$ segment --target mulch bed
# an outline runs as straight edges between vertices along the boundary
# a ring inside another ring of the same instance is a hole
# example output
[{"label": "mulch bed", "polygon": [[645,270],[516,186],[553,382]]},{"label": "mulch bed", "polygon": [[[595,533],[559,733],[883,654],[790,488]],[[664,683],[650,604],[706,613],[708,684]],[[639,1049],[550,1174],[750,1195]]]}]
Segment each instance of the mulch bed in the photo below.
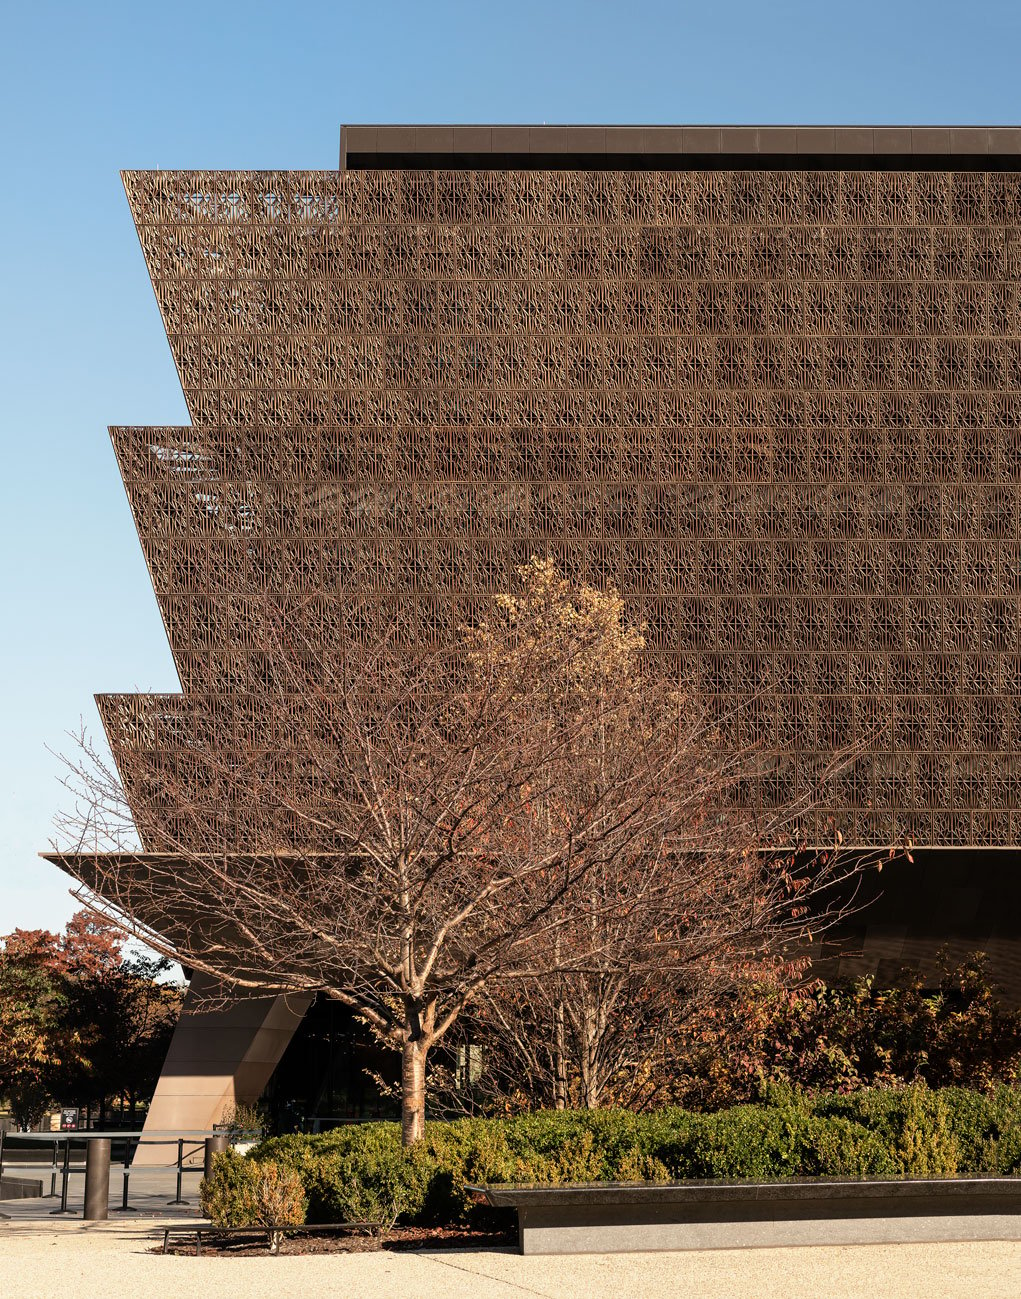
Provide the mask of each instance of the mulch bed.
[{"label": "mulch bed", "polygon": [[[517,1228],[500,1231],[483,1231],[457,1227],[432,1227],[428,1228],[395,1228],[379,1236],[343,1233],[285,1236],[280,1243],[278,1256],[333,1254],[386,1250],[403,1251],[422,1249],[483,1249],[506,1248],[517,1244]],[[253,1236],[238,1238],[202,1236],[201,1257],[260,1257],[269,1255],[268,1241]],[[195,1237],[173,1236],[168,1242],[166,1254],[195,1257]],[[162,1253],[162,1244],[157,1244],[152,1252]]]}]

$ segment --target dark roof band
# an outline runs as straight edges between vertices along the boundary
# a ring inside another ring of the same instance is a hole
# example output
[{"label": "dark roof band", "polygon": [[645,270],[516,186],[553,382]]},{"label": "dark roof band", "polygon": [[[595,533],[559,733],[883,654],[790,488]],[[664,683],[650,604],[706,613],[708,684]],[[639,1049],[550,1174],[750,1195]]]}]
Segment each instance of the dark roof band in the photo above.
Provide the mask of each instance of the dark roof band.
[{"label": "dark roof band", "polygon": [[1021,127],[847,126],[620,126],[443,126],[351,125],[342,127],[340,169],[450,169],[663,170],[686,169],[847,169],[966,170],[1021,169]]}]

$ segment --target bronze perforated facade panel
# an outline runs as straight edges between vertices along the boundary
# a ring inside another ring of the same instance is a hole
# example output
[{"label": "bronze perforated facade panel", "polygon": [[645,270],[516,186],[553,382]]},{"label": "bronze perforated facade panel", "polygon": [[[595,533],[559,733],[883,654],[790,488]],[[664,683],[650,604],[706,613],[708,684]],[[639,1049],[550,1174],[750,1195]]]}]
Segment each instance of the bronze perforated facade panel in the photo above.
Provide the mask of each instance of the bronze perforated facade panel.
[{"label": "bronze perforated facade panel", "polygon": [[762,796],[776,799],[814,775],[822,755],[865,735],[870,751],[835,791],[835,812],[849,842],[1010,845],[1021,831],[1021,649],[1018,623],[1021,598],[1021,170],[841,167],[836,157],[827,166],[634,170],[427,169],[294,173],[128,173],[126,188],[192,418],[191,429],[114,429],[114,443],[181,677],[184,698],[120,697],[102,701],[112,741],[166,745],[205,707],[235,716],[244,736],[245,697],[260,669],[251,593],[266,590],[308,619],[325,652],[351,621],[394,619],[407,640],[452,636],[531,553],[550,554],[572,575],[619,585],[655,652],[671,656],[741,729],[777,752],[776,776]]}]

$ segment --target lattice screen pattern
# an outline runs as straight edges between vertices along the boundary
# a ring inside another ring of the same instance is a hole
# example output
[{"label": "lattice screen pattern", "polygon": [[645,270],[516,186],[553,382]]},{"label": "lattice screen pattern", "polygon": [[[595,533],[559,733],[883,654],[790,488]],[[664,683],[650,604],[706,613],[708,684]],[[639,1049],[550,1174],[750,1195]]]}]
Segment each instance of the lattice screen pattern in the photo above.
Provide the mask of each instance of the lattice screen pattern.
[{"label": "lattice screen pattern", "polygon": [[620,587],[656,653],[667,655],[749,735],[777,752],[774,798],[811,779],[827,752],[868,735],[869,755],[839,784],[833,810],[849,842],[1014,845],[1021,837],[1021,644],[1021,535],[1021,175],[1002,171],[383,171],[303,173],[127,173],[127,192],[194,424],[188,429],[113,429],[114,443],[182,681],[183,699],[123,695],[101,701],[113,743],[174,743],[175,728],[208,707],[243,716],[259,665],[249,597],[262,590],[311,619],[325,653],[348,625],[394,619],[409,643],[452,636],[530,554],[550,554],[572,575]]}]

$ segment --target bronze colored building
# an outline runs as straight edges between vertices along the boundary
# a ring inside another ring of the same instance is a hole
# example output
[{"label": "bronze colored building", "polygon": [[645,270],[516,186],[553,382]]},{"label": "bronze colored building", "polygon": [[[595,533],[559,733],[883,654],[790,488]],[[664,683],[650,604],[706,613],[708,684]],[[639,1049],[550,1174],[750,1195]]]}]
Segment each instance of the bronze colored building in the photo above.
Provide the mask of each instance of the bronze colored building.
[{"label": "bronze colored building", "polygon": [[[871,750],[836,790],[833,811],[850,843],[912,841],[923,848],[862,922],[848,971],[914,962],[929,970],[943,941],[960,953],[982,947],[1021,998],[1016,847],[1021,836],[1021,128],[344,127],[338,172],[126,173],[126,189],[192,419],[189,427],[113,429],[113,441],[183,686],[180,697],[111,696],[99,700],[115,755],[126,743],[166,746],[207,707],[245,720],[245,697],[261,664],[242,592],[257,587],[309,611],[324,651],[351,621],[395,618],[409,640],[450,636],[533,553],[551,554],[570,575],[619,586],[657,653],[668,655],[777,757],[765,798],[787,798],[836,749],[867,735]],[[240,1007],[230,1020],[183,1020],[150,1119],[152,1126],[205,1126],[225,1097],[259,1095],[305,1007],[272,999]],[[224,844],[258,851],[260,826],[224,824]],[[139,827],[154,847],[160,827]]]}]

